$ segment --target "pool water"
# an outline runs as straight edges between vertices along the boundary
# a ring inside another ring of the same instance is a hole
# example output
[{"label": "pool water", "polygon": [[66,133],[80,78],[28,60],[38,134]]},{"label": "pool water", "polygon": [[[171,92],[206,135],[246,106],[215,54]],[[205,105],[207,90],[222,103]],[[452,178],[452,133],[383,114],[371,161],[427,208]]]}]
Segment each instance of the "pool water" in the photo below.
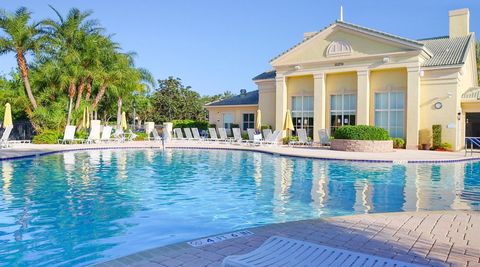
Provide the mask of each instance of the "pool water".
[{"label": "pool water", "polygon": [[0,266],[81,266],[104,261],[146,249],[238,229],[288,221],[352,214],[425,210],[450,210],[455,209],[480,210],[480,162],[445,164],[413,164],[399,165],[317,160],[283,157],[251,152],[210,150],[95,150],[86,152],[70,152],[29,159],[0,162]]}]

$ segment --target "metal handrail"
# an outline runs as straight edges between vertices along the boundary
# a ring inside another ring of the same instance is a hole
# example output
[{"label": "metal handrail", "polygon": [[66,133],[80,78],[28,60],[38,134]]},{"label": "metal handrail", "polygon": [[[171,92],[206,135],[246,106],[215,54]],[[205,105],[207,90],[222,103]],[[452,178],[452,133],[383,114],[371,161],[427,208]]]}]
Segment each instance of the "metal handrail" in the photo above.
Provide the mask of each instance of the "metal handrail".
[{"label": "metal handrail", "polygon": [[473,156],[473,149],[474,145],[478,147],[480,147],[480,137],[465,137],[465,156],[467,156],[468,152],[468,145],[470,141],[470,155]]}]

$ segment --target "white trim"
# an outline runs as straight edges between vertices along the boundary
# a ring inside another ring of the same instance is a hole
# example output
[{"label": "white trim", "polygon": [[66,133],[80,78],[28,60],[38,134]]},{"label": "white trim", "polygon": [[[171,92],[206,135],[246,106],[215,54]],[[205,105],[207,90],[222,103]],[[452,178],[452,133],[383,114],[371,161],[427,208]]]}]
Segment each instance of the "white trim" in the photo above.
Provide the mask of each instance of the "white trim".
[{"label": "white trim", "polygon": [[[391,127],[390,122],[390,113],[393,112],[403,112],[403,121],[402,125],[403,135],[402,139],[406,137],[406,118],[405,120],[406,111],[405,106],[407,101],[406,100],[406,92],[401,90],[391,89],[390,90],[382,91],[376,91],[374,94],[374,125],[378,127],[382,127],[375,123],[376,121],[376,112],[387,112],[387,129],[386,129],[389,133],[390,135],[390,130],[393,129],[397,129],[400,127]],[[403,95],[403,109],[394,109],[390,108],[391,100],[390,102],[391,93],[402,93]],[[377,109],[376,106],[376,98],[377,94],[387,94],[387,109]]]},{"label": "white trim", "polygon": [[353,50],[349,42],[341,40],[335,40],[337,41],[332,41],[327,47],[325,53],[326,57],[327,57],[347,56],[352,54]]}]

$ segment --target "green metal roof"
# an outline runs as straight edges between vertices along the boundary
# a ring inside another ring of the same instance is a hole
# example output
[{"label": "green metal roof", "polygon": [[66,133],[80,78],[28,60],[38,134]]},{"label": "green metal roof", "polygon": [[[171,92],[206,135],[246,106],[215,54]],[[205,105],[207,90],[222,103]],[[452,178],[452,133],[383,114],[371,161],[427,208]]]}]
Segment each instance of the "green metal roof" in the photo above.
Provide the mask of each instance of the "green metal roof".
[{"label": "green metal roof", "polygon": [[480,87],[473,87],[469,89],[464,93],[462,95],[462,101],[472,102],[473,101],[480,101]]},{"label": "green metal roof", "polygon": [[451,38],[447,37],[442,37],[420,40],[420,42],[424,43],[428,50],[432,51],[432,57],[424,62],[422,66],[424,67],[439,66],[453,65],[464,64],[469,45],[472,34],[462,37]]}]

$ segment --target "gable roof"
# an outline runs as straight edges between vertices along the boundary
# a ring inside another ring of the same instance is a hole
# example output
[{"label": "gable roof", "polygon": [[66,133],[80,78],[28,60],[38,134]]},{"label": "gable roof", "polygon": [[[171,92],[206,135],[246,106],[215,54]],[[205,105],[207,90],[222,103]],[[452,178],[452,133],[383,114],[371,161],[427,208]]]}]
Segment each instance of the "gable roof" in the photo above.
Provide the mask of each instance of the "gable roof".
[{"label": "gable roof", "polygon": [[480,87],[472,87],[462,94],[462,101],[466,102],[479,101],[480,101]]},{"label": "gable roof", "polygon": [[243,105],[258,105],[259,93],[258,89],[254,91],[251,91],[244,94],[237,95],[229,98],[210,103],[206,105],[207,107],[222,106]]},{"label": "gable roof", "polygon": [[304,39],[292,47],[286,50],[270,60],[272,62],[286,54],[302,44],[313,38],[319,34],[323,32],[329,28],[336,26],[338,26],[359,31],[369,34],[377,35],[396,41],[412,46],[418,49],[423,49],[429,54],[431,53],[427,50],[429,49],[425,49],[424,44],[420,42],[415,40],[402,37],[384,32],[365,27],[358,25],[338,20],[328,26]]},{"label": "gable roof", "polygon": [[422,65],[424,67],[439,66],[454,65],[463,64],[465,61],[470,41],[472,34],[466,36],[453,38],[449,38],[448,36],[419,40],[420,42],[424,43],[427,48],[432,52],[433,56],[425,61]]}]

